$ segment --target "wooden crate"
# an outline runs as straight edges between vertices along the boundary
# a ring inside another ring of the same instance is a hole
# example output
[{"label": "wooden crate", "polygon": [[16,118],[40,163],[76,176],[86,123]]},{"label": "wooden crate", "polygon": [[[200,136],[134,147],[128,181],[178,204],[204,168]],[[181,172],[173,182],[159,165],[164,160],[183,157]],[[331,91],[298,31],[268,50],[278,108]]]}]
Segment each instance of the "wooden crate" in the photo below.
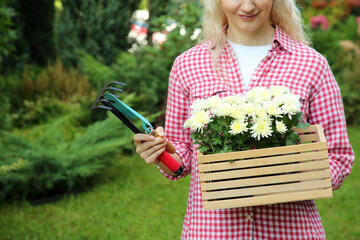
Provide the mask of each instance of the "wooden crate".
[{"label": "wooden crate", "polygon": [[262,205],[332,197],[332,193],[327,146],[326,140],[322,129],[320,125],[313,125],[304,130],[300,129],[296,129],[301,138],[301,144],[297,145],[244,151],[227,153],[206,155],[198,154],[198,162],[200,175],[201,187],[204,209],[207,210]]}]

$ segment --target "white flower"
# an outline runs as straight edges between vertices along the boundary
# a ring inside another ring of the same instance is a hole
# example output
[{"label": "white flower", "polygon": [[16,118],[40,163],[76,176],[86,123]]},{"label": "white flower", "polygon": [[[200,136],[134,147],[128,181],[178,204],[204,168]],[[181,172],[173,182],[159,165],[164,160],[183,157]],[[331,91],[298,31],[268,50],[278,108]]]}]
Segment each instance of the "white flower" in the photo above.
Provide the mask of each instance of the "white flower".
[{"label": "white flower", "polygon": [[212,96],[206,99],[205,102],[207,109],[215,109],[221,102],[222,101],[220,97],[216,95]]},{"label": "white flower", "polygon": [[255,105],[255,110],[256,118],[266,119],[270,116],[267,113],[266,109],[263,106],[259,105]]},{"label": "white flower", "polygon": [[213,109],[212,113],[217,116],[230,116],[234,111],[235,107],[231,104],[230,103],[226,103],[222,102],[221,104],[217,105],[217,107]]},{"label": "white flower", "polygon": [[203,110],[201,111],[200,111],[193,113],[189,119],[185,121],[184,126],[184,128],[189,128],[194,131],[198,131],[200,130],[202,131],[205,126],[212,121],[211,116],[209,111],[205,111]]},{"label": "white flower", "polygon": [[258,120],[253,122],[255,123],[250,127],[251,131],[251,136],[255,139],[260,140],[260,138],[266,138],[272,135],[272,133],[271,120],[270,122],[265,120]]},{"label": "white flower", "polygon": [[278,103],[273,101],[270,101],[265,105],[266,111],[270,116],[278,117],[282,117],[283,112],[281,108],[280,108]]},{"label": "white flower", "polygon": [[290,89],[284,86],[272,86],[271,85],[270,90],[272,93],[273,97],[279,97],[283,95],[284,94],[290,93]]},{"label": "white flower", "polygon": [[225,97],[224,96],[223,101],[224,101],[228,103],[240,105],[241,104],[244,102],[244,97],[240,95],[233,95]]},{"label": "white flower", "polygon": [[235,119],[242,120],[244,121],[246,117],[246,113],[241,106],[233,105],[233,110],[231,114],[229,115]]},{"label": "white flower", "polygon": [[264,87],[255,87],[246,93],[246,97],[251,101],[260,103],[262,102],[271,100],[272,96],[272,92],[267,89]]},{"label": "white flower", "polygon": [[276,121],[276,129],[278,132],[283,134],[284,133],[287,131],[287,128],[283,121]]},{"label": "white flower", "polygon": [[247,126],[247,122],[246,122],[242,120],[235,120],[231,123],[230,128],[230,129],[229,133],[233,135],[240,134],[244,132],[247,132],[248,131]]},{"label": "white flower", "polygon": [[300,97],[297,95],[289,93],[290,94],[285,94],[281,97],[280,97],[283,104],[281,107],[281,108],[285,114],[289,114],[290,119],[292,114],[293,115],[301,111],[301,108]]},{"label": "white flower", "polygon": [[254,103],[248,102],[249,103],[245,103],[242,107],[243,107],[243,111],[249,116],[254,117],[256,116],[256,105]]},{"label": "white flower", "polygon": [[203,110],[206,110],[207,106],[206,101],[205,99],[197,99],[192,103],[191,108],[193,113]]}]

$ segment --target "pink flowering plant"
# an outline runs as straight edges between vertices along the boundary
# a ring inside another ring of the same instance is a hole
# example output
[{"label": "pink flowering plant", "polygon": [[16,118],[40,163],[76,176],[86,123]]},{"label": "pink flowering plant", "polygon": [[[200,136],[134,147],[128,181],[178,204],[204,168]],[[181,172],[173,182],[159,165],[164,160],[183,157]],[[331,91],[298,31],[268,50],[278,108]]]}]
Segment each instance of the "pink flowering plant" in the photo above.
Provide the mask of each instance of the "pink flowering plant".
[{"label": "pink flowering plant", "polygon": [[191,114],[184,124],[184,128],[189,128],[191,131],[191,137],[196,145],[198,150],[204,154],[212,154],[262,148],[292,145],[298,144],[300,141],[299,135],[292,129],[295,127],[303,129],[311,125],[302,120],[301,104],[299,96],[292,94],[288,88],[283,86],[274,86],[270,88],[257,87],[247,92],[246,95],[235,95],[222,98],[215,96],[210,97],[206,99],[196,99],[191,106]]}]

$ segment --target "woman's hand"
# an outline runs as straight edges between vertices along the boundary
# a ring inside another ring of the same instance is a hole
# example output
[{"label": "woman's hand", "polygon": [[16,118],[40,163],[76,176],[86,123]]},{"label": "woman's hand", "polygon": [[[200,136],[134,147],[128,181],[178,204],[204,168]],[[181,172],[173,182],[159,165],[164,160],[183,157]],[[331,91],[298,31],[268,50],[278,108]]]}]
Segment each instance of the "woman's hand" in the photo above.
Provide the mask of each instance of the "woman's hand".
[{"label": "woman's hand", "polygon": [[165,137],[164,133],[164,129],[161,127],[159,127],[155,129],[156,133],[157,131],[158,137],[154,138],[156,137],[146,134],[135,134],[133,139],[136,146],[136,151],[140,156],[140,157],[144,159],[147,164],[151,164],[158,163],[158,158],[165,150],[166,145],[168,141]]}]

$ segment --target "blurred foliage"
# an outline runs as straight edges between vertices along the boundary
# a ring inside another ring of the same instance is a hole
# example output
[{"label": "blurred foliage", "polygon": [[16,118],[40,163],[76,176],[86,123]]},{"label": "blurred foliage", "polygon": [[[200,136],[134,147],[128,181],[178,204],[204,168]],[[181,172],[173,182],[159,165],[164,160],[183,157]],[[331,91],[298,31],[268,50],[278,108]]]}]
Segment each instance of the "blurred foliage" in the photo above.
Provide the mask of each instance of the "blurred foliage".
[{"label": "blurred foliage", "polygon": [[41,68],[28,66],[21,75],[18,73],[5,76],[0,76],[0,91],[2,95],[10,104],[8,111],[11,117],[11,123],[13,127],[19,128],[45,122],[50,118],[54,118],[60,116],[66,112],[65,109],[69,109],[74,104],[82,104],[84,107],[89,108],[93,99],[95,94],[91,92],[90,84],[87,77],[75,69],[65,69],[60,61],[58,60],[52,64],[48,64],[47,68]]},{"label": "blurred foliage", "polygon": [[15,49],[14,45],[14,41],[16,38],[16,34],[14,30],[12,28],[13,24],[11,20],[11,19],[15,14],[14,9],[8,6],[8,1],[6,0],[0,0],[0,72],[4,71],[3,66],[3,57],[8,57]]},{"label": "blurred foliage", "polygon": [[338,78],[340,81],[340,86],[342,93],[347,123],[351,125],[360,125],[360,70],[359,66],[360,60],[360,54],[354,54],[351,58],[344,61],[347,62],[347,66],[343,70],[338,76]]},{"label": "blurred foliage", "polygon": [[76,66],[78,62],[78,58],[76,52],[77,49],[83,49],[99,61],[108,65],[112,63],[117,56],[120,50],[128,49],[131,46],[127,39],[130,28],[130,18],[132,13],[137,7],[140,0],[66,0],[62,0],[63,9],[60,13],[56,23],[55,30],[57,38],[57,51],[63,63],[67,66]]},{"label": "blurred foliage", "polygon": [[329,22],[329,29],[323,30],[314,26],[310,33],[313,43],[313,47],[323,55],[327,60],[340,87],[342,94],[347,122],[350,125],[358,125],[360,122],[360,108],[358,107],[360,102],[359,88],[360,80],[360,73],[357,67],[360,59],[360,26],[359,17],[354,17],[360,14],[360,6],[353,1],[340,0],[342,1],[307,1],[303,13],[305,23],[311,25],[313,17],[324,15],[324,19]]},{"label": "blurred foliage", "polygon": [[119,153],[126,154],[131,152],[132,133],[125,128],[124,125],[119,124],[119,120],[114,117],[110,117],[94,124],[85,129],[78,128],[74,122],[74,118],[70,115],[65,115],[54,122],[30,132],[33,137],[31,141],[24,137],[8,132],[1,132],[0,145],[0,176],[0,200],[18,198],[35,199],[43,197],[65,193],[74,190],[79,190],[83,189],[87,182],[102,169],[111,165],[114,155]]},{"label": "blurred foliage", "polygon": [[56,52],[55,54],[54,33],[54,17],[55,15],[54,2],[46,0],[36,0],[32,1],[22,0],[10,1],[8,6],[16,11],[16,14],[12,15],[13,29],[16,33],[17,39],[16,37],[15,46],[16,50],[14,54],[8,57],[4,58],[3,72],[8,73],[18,69],[23,69],[26,64],[35,64],[43,66],[55,60]]}]

